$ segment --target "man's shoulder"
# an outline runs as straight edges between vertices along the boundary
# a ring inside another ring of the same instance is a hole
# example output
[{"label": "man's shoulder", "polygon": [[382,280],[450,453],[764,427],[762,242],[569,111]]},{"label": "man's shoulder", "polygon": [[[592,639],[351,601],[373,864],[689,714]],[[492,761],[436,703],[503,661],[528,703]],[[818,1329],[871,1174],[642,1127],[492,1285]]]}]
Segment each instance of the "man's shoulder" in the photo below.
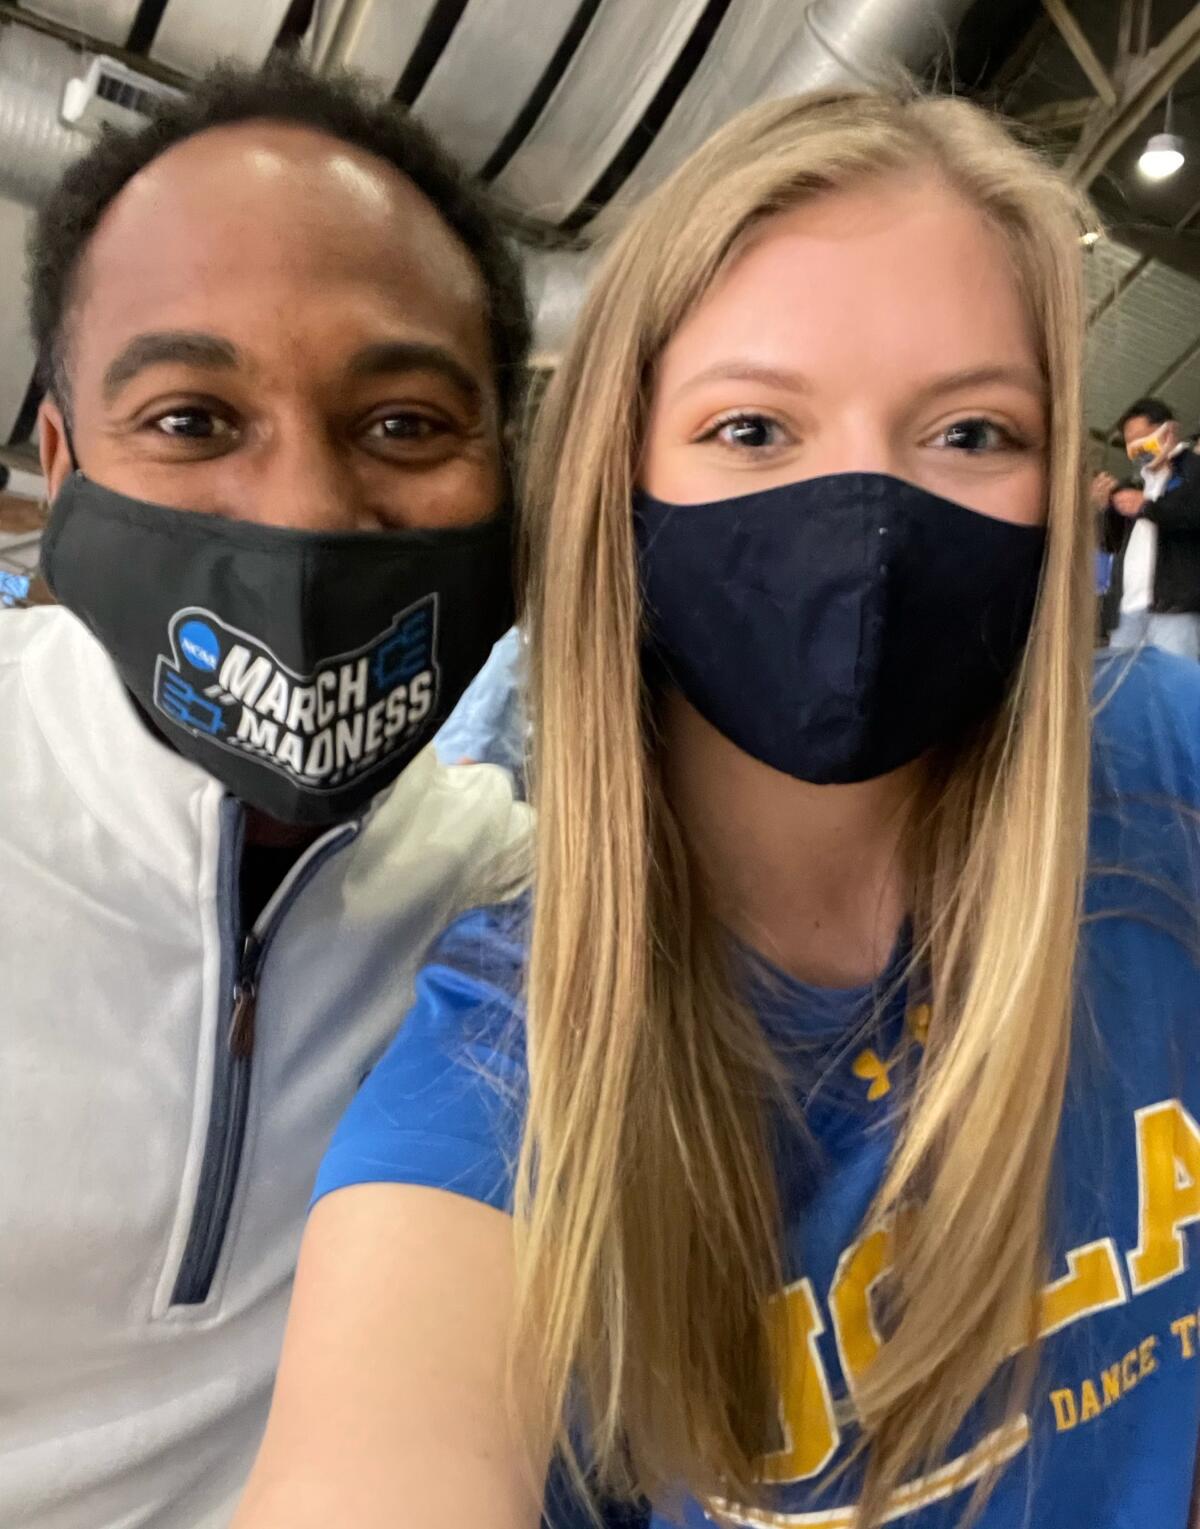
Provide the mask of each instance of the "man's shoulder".
[{"label": "man's shoulder", "polygon": [[1181,482],[1193,487],[1200,486],[1200,442],[1188,441],[1183,444],[1177,453],[1170,458],[1171,476],[1167,487],[1176,486]]},{"label": "man's shoulder", "polygon": [[505,770],[490,765],[448,766],[439,763],[431,746],[412,762],[369,818],[366,836],[398,885],[402,887],[419,864],[422,877],[431,877],[448,892],[448,915],[500,899],[526,876],[532,821],[530,807],[515,797],[512,779]]},{"label": "man's shoulder", "polygon": [[52,605],[31,608],[0,611],[0,668],[13,669],[18,668],[35,646],[45,639],[56,639],[61,635],[66,636],[66,629],[78,625],[63,609]]}]

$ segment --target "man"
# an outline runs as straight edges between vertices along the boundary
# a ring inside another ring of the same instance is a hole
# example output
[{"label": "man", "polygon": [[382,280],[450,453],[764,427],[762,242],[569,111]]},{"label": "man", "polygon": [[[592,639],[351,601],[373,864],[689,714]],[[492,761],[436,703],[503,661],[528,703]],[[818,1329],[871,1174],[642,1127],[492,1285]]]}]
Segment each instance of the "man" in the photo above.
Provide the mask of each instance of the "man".
[{"label": "man", "polygon": [[410,1004],[414,964],[448,917],[495,892],[489,867],[518,846],[524,826],[500,771],[442,771],[425,745],[512,618],[505,434],[515,414],[528,330],[519,270],[476,195],[419,128],[355,93],[281,64],[260,77],[220,72],[131,138],[108,137],[70,171],[41,216],[31,254],[32,316],[50,387],[40,420],[42,459],[53,505],[43,563],[60,607],[0,615],[0,894],[4,991],[0,1047],[0,1523],[17,1529],[213,1529],[228,1522],[265,1418],[297,1246],[316,1165],[334,1124]]},{"label": "man", "polygon": [[1140,468],[1141,488],[1119,484],[1113,475],[1101,471],[1092,482],[1092,507],[1105,515],[1102,537],[1105,550],[1115,555],[1112,599],[1119,599],[1119,618],[1110,638],[1113,649],[1128,649],[1145,642],[1192,659],[1200,659],[1200,461],[1190,441],[1184,439],[1170,408],[1160,399],[1144,398],[1129,406],[1119,423],[1128,456]]}]

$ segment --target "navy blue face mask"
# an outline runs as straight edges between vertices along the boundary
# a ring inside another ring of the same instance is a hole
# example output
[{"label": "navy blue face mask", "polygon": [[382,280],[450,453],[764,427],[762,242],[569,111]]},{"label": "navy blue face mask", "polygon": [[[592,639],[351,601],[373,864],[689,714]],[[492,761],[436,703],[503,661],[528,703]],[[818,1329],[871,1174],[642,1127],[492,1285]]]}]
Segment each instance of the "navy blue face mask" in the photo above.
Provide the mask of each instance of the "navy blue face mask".
[{"label": "navy blue face mask", "polygon": [[652,678],[681,692],[705,719],[745,753],[795,778],[819,784],[854,782],[878,777],[955,738],[1000,702],[1025,647],[1034,611],[1045,545],[1045,531],[980,514],[887,474],[855,473],[815,478],[723,501],[674,506],[638,492],[634,516]]}]

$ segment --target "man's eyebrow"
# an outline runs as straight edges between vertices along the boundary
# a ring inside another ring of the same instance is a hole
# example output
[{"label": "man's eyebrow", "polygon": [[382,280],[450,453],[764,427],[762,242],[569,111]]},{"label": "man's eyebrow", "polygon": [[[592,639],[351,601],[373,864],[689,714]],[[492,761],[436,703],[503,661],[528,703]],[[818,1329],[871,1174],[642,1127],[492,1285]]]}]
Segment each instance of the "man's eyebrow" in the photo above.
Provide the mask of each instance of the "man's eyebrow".
[{"label": "man's eyebrow", "polygon": [[162,364],[181,364],[212,368],[231,369],[239,364],[239,352],[231,342],[213,334],[183,331],[162,331],[139,334],[129,341],[108,366],[103,376],[102,389],[105,402],[110,404],[122,388],[143,370]]},{"label": "man's eyebrow", "polygon": [[472,372],[448,350],[437,344],[411,341],[384,341],[371,344],[359,350],[351,360],[348,369],[351,376],[363,378],[404,372],[423,371],[437,373],[451,383],[471,405],[478,406],[483,402],[483,388]]}]

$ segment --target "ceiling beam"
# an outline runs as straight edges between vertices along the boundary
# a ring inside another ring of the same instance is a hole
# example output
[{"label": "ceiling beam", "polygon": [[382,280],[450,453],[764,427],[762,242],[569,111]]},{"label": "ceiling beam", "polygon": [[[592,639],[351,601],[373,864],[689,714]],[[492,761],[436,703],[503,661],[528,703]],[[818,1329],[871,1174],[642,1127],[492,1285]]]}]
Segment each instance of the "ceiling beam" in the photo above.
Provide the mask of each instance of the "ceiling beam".
[{"label": "ceiling beam", "polygon": [[1078,130],[1085,125],[1096,106],[1096,97],[1090,96],[1084,98],[1050,101],[1021,114],[1019,120],[1026,124],[1048,131]]},{"label": "ceiling beam", "polygon": [[1119,15],[1116,53],[1112,74],[1119,90],[1133,60],[1147,51],[1149,44],[1149,28],[1151,16],[1151,0],[1121,0]]},{"label": "ceiling beam", "polygon": [[1039,10],[1019,42],[998,69],[989,93],[1001,110],[1007,111],[1009,101],[1019,90],[1035,66],[1037,57],[1052,30],[1048,17]]},{"label": "ceiling beam", "polygon": [[1116,106],[1118,99],[1116,88],[1080,25],[1064,0],[1042,0],[1043,6],[1101,101],[1110,109]]},{"label": "ceiling beam", "polygon": [[1200,201],[1196,201],[1173,227],[1172,232],[1177,234],[1187,230],[1200,214]]},{"label": "ceiling beam", "polygon": [[1088,187],[1179,79],[1200,59],[1200,4],[1188,12],[1155,47],[1131,64],[1116,105],[1100,114],[1085,128],[1066,165],[1067,171],[1079,187]]}]

